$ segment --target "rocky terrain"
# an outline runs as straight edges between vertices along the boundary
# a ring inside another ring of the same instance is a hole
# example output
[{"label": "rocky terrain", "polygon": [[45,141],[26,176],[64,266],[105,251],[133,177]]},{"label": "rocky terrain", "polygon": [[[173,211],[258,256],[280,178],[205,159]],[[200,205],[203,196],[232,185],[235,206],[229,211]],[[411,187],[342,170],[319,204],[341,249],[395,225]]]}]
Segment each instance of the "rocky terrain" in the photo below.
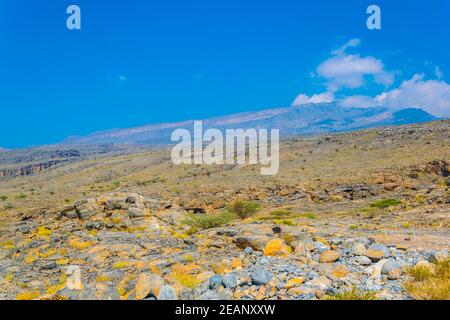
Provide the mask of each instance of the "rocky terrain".
[{"label": "rocky terrain", "polygon": [[0,299],[252,299],[450,299],[450,266],[448,255],[450,244],[450,121],[436,121],[431,123],[373,129],[340,134],[287,139],[281,146],[280,173],[274,177],[261,177],[257,166],[174,166],[170,161],[170,150],[126,152],[85,157],[23,176],[1,178],[0,183]]}]

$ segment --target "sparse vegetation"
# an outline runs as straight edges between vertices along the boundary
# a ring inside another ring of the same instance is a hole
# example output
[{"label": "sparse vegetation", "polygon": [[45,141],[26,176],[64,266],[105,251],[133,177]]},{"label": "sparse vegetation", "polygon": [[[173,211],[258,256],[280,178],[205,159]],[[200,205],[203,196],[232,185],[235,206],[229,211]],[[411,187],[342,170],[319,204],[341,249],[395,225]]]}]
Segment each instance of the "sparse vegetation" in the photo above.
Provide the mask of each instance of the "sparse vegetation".
[{"label": "sparse vegetation", "polygon": [[301,217],[311,219],[317,219],[317,215],[313,213],[304,213],[299,216]]},{"label": "sparse vegetation", "polygon": [[289,217],[292,213],[286,210],[278,210],[270,212],[270,215],[277,217]]},{"label": "sparse vegetation", "polygon": [[75,238],[71,238],[69,241],[69,245],[73,248],[75,249],[82,250],[86,249],[92,246],[94,244],[90,241],[82,241],[79,239]]},{"label": "sparse vegetation", "polygon": [[18,200],[23,199],[27,197],[27,195],[23,193],[19,193],[15,195],[15,199]]},{"label": "sparse vegetation", "polygon": [[410,279],[405,282],[404,286],[408,293],[414,298],[420,300],[450,300],[450,259],[442,261],[438,261],[432,269],[424,266],[416,266],[409,269],[408,272]]},{"label": "sparse vegetation", "polygon": [[330,300],[377,300],[376,293],[371,291],[363,291],[357,288],[358,287],[354,287],[350,290],[343,291],[333,296],[329,297]]},{"label": "sparse vegetation", "polygon": [[8,203],[4,205],[4,210],[9,210],[14,209],[14,206],[10,203]]},{"label": "sparse vegetation", "polygon": [[44,238],[49,237],[52,233],[52,231],[46,227],[41,226],[41,227],[38,228],[36,232],[37,236]]},{"label": "sparse vegetation", "polygon": [[228,206],[227,205],[227,210],[232,213],[234,214],[241,219],[246,219],[252,216],[259,210],[260,206],[256,203],[252,201],[237,200]]},{"label": "sparse vegetation", "polygon": [[219,212],[221,213],[209,214],[190,214],[188,219],[184,222],[189,226],[202,229],[207,229],[219,227],[228,223],[233,220],[233,215],[228,212]]},{"label": "sparse vegetation", "polygon": [[125,261],[120,261],[118,262],[117,262],[112,265],[113,269],[122,269],[128,266],[129,266],[129,262]]},{"label": "sparse vegetation", "polygon": [[394,206],[401,204],[401,201],[397,199],[384,199],[372,203],[371,202],[370,207],[374,208],[385,209],[389,207]]},{"label": "sparse vegetation", "polygon": [[27,292],[20,293],[16,296],[16,300],[33,300],[37,299],[40,295],[40,292],[38,291],[29,291]]},{"label": "sparse vegetation", "polygon": [[276,224],[292,226],[296,226],[296,224],[293,220],[289,219],[276,219],[272,221]]},{"label": "sparse vegetation", "polygon": [[188,288],[194,288],[198,286],[201,282],[200,281],[196,276],[191,274],[192,270],[196,267],[193,265],[186,265],[176,264],[172,269],[172,273],[171,271],[170,277],[181,285]]}]

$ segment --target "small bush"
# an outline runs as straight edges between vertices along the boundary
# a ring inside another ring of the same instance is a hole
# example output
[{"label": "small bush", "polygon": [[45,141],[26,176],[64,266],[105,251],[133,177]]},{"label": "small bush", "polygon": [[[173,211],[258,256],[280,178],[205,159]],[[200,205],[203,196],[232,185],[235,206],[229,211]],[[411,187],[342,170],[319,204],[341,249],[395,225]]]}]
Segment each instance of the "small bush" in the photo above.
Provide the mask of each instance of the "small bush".
[{"label": "small bush", "polygon": [[82,241],[76,238],[73,238],[69,240],[69,245],[75,249],[82,250],[86,249],[92,246],[94,244],[90,241]]},{"label": "small bush", "polygon": [[181,285],[185,287],[193,289],[194,288],[198,286],[201,282],[196,276],[191,274],[193,268],[189,265],[184,265],[178,264],[173,267],[170,277]]},{"label": "small bush", "polygon": [[237,200],[228,206],[227,205],[227,210],[232,213],[239,217],[241,219],[245,219],[250,217],[256,213],[259,209],[260,207],[257,203],[250,201]]},{"label": "small bush", "polygon": [[401,204],[401,201],[397,199],[383,199],[370,204],[370,207],[374,208],[385,209],[389,207],[394,206]]},{"label": "small bush", "polygon": [[292,247],[292,244],[295,240],[294,236],[290,234],[284,234],[283,236],[283,240],[285,241],[288,246]]},{"label": "small bush", "polygon": [[376,300],[376,293],[371,291],[362,291],[359,289],[355,287],[354,286],[351,290],[343,291],[329,298],[331,300]]},{"label": "small bush", "polygon": [[204,229],[216,228],[226,224],[233,220],[233,215],[228,212],[222,212],[224,213],[208,214],[204,214],[198,215],[194,214],[190,214],[188,219],[184,222],[189,226],[197,228]]},{"label": "small bush", "polygon": [[7,196],[0,196],[0,201],[5,201],[9,198]]},{"label": "small bush", "polygon": [[122,269],[128,266],[129,264],[129,262],[125,261],[120,261],[118,262],[117,262],[112,265],[113,269]]},{"label": "small bush", "polygon": [[270,214],[270,215],[278,217],[287,217],[291,215],[292,213],[288,211],[284,210],[275,210],[277,211],[272,211]]},{"label": "small bush", "polygon": [[36,232],[37,236],[45,238],[50,236],[51,234],[52,236],[52,231],[49,229],[43,226],[42,226],[38,228]]},{"label": "small bush", "polygon": [[421,300],[450,300],[450,259],[437,262],[434,268],[432,269],[420,266],[410,268],[407,273],[410,278],[403,284],[406,290],[413,298]]},{"label": "small bush", "polygon": [[317,216],[313,213],[303,213],[305,214],[301,214],[300,216],[305,218],[312,219],[317,219]]},{"label": "small bush", "polygon": [[22,193],[18,193],[15,197],[17,199],[22,199],[26,198],[26,194]]},{"label": "small bush", "polygon": [[296,226],[296,223],[293,221],[289,219],[277,219],[272,221],[276,224],[278,224],[292,226]]},{"label": "small bush", "polygon": [[8,204],[4,205],[4,210],[9,210],[14,209],[14,206],[10,203],[6,203]]},{"label": "small bush", "polygon": [[33,300],[37,299],[40,295],[40,292],[38,291],[28,291],[30,292],[26,292],[17,294],[16,299],[17,300]]}]

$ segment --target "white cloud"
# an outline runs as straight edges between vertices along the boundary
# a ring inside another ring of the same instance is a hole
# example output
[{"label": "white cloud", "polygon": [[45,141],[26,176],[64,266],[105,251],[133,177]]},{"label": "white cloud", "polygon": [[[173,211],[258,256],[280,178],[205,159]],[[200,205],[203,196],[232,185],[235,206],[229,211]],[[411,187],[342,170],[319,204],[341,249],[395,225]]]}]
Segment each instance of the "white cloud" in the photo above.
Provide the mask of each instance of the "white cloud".
[{"label": "white cloud", "polygon": [[310,96],[304,93],[297,96],[292,105],[296,106],[311,103],[327,103],[336,102],[345,107],[384,107],[394,111],[406,108],[420,108],[437,117],[450,118],[450,85],[442,80],[443,75],[439,66],[435,66],[434,71],[435,80],[425,80],[423,75],[417,74],[409,80],[403,81],[398,88],[386,91],[374,97],[360,95],[348,96],[344,98],[336,99],[335,94],[344,88],[353,89],[363,87],[370,78],[375,83],[384,85],[386,88],[393,84],[395,79],[395,73],[386,70],[382,61],[371,56],[362,57],[358,54],[349,54],[345,51],[360,44],[360,39],[352,39],[338,49],[332,52],[332,56],[319,65],[314,76],[323,78],[326,82],[328,88],[326,92]]},{"label": "white cloud", "polygon": [[355,38],[350,40],[338,49],[333,51],[332,50],[332,55],[340,55],[344,54],[347,49],[352,47],[356,47],[361,43],[360,39]]},{"label": "white cloud", "polygon": [[118,80],[123,81],[127,81],[128,79],[128,77],[123,75],[119,75],[118,78]]},{"label": "white cloud", "polygon": [[351,107],[360,108],[367,108],[380,106],[380,101],[379,101],[375,98],[370,97],[368,96],[360,95],[356,95],[354,96],[350,96],[343,99],[340,103],[341,106],[346,107],[353,108]]},{"label": "white cloud", "polygon": [[406,108],[420,108],[437,117],[450,118],[450,85],[444,81],[436,80],[424,80],[424,76],[420,74],[416,74],[412,79],[403,81],[398,88],[385,92],[375,97],[361,96],[350,96],[340,101],[340,105],[347,107],[385,107],[393,111],[395,111]]},{"label": "white cloud", "polygon": [[335,101],[334,93],[330,92],[323,92],[325,93],[317,94],[310,96],[303,94],[298,95],[292,104],[292,106],[298,106],[306,104],[330,103]]},{"label": "white cloud", "polygon": [[411,80],[403,81],[399,88],[387,92],[382,94],[382,98],[378,97],[381,101],[381,105],[389,108],[395,110],[411,107],[419,107],[433,115],[439,117],[450,117],[450,85],[444,81],[438,80],[425,80],[423,75],[416,74]]},{"label": "white cloud", "polygon": [[360,45],[360,39],[352,39],[338,49],[332,52],[332,57],[326,60],[317,67],[317,74],[327,80],[328,91],[336,92],[343,88],[349,88],[353,89],[362,87],[366,82],[366,77],[371,76],[375,82],[387,86],[391,85],[394,81],[394,73],[385,70],[383,62],[380,60],[370,56],[366,57],[362,57],[358,54],[347,54],[346,49]]}]

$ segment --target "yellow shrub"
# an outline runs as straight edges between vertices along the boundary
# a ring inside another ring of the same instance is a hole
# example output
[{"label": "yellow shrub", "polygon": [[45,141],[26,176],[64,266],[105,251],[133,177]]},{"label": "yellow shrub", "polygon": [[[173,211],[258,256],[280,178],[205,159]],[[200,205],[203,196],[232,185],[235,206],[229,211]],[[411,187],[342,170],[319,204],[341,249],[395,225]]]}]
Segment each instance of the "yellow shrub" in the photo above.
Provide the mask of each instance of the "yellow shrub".
[{"label": "yellow shrub", "polygon": [[36,233],[37,235],[37,236],[45,238],[50,236],[52,233],[52,231],[46,227],[41,226],[41,227],[38,228]]},{"label": "yellow shrub", "polygon": [[112,267],[115,269],[121,269],[127,267],[129,264],[129,262],[125,261],[122,261],[114,263]]},{"label": "yellow shrub", "polygon": [[176,264],[172,269],[170,276],[173,279],[181,285],[188,288],[193,288],[197,287],[200,283],[200,281],[193,275],[191,273],[195,267],[192,265],[183,266],[185,265]]},{"label": "yellow shrub", "polygon": [[434,270],[421,266],[412,267],[408,271],[409,277],[411,278],[404,283],[404,287],[413,298],[421,300],[450,300],[450,259],[437,262],[435,266]]},{"label": "yellow shrub", "polygon": [[94,244],[90,241],[82,241],[76,238],[73,238],[69,240],[69,245],[74,248],[79,250],[83,250],[88,248],[92,246]]},{"label": "yellow shrub", "polygon": [[40,292],[36,291],[30,291],[28,292],[20,293],[16,295],[16,300],[32,300],[36,299],[40,296]]}]

